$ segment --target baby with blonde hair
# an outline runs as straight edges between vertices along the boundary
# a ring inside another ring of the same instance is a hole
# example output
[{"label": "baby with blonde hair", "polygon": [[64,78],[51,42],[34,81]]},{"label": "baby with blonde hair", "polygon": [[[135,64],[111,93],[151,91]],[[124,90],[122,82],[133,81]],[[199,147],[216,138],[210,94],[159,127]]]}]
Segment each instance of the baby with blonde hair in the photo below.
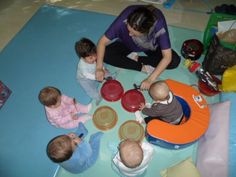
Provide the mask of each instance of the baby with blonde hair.
[{"label": "baby with blonde hair", "polygon": [[119,152],[117,153],[113,159],[113,164],[114,164],[116,168],[114,169],[123,175],[128,176],[135,176],[140,175],[144,173],[148,166],[148,164],[152,158],[153,154],[153,148],[150,144],[145,142],[141,143],[133,140],[127,139],[120,143],[118,148]]},{"label": "baby with blonde hair", "polygon": [[70,129],[75,128],[77,127],[79,122],[85,123],[87,121],[93,117],[88,113],[92,108],[92,104],[84,105],[80,103],[79,103],[73,98],[67,96],[61,93],[60,89],[53,87],[49,86],[40,90],[38,97],[42,105],[44,105],[45,110],[48,121],[54,126],[58,128]]},{"label": "baby with blonde hair", "polygon": [[123,164],[129,168],[135,168],[140,165],[143,159],[143,151],[140,145],[140,144],[135,141],[130,140],[126,140],[126,141],[121,142],[119,146],[120,150],[120,157]]},{"label": "baby with blonde hair", "polygon": [[[142,102],[140,105],[140,109],[144,115],[145,115],[149,116],[143,119],[147,123],[152,120],[154,119],[158,119],[166,122],[171,124],[175,124],[175,125],[180,123],[183,117],[183,112],[181,104],[173,94],[169,88],[166,82],[162,80],[154,82],[150,87],[149,90],[149,94],[153,100],[153,104],[148,106],[149,105],[144,105]],[[139,119],[140,121],[140,116]]]},{"label": "baby with blonde hair", "polygon": [[163,81],[158,81],[154,83],[150,86],[149,93],[153,100],[155,100],[157,102],[163,101],[168,100],[166,99],[170,96],[169,95],[170,90],[167,84]]}]

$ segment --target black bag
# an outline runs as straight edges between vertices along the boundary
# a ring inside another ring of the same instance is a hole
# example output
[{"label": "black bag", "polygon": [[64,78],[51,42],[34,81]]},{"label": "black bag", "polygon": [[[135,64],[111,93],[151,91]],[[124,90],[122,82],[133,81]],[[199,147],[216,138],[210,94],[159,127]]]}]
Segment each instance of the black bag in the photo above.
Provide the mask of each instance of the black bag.
[{"label": "black bag", "polygon": [[218,35],[214,35],[204,59],[202,65],[205,70],[212,74],[218,75],[222,75],[224,71],[228,68],[233,66],[236,65],[236,51],[232,49],[224,47],[220,42],[217,36]]}]

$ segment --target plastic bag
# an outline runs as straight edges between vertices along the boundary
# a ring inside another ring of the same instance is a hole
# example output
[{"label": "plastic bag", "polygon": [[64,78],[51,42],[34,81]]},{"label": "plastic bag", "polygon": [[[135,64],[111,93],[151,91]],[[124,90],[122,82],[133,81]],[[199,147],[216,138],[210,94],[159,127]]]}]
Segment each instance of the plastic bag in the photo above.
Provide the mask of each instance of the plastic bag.
[{"label": "plastic bag", "polygon": [[232,29],[225,32],[221,33],[219,33],[217,35],[221,42],[222,40],[223,42],[236,45],[236,29]]},{"label": "plastic bag", "polygon": [[212,74],[218,75],[222,75],[224,71],[228,68],[233,66],[236,65],[236,50],[232,49],[233,48],[228,48],[220,42],[217,36],[218,35],[215,35],[210,44],[209,48],[202,64],[204,70],[205,70]]}]

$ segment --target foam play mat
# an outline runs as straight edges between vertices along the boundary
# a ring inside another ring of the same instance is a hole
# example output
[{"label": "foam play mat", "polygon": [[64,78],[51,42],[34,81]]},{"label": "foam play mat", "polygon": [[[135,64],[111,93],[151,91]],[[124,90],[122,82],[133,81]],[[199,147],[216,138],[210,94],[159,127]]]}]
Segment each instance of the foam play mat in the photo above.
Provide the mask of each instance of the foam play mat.
[{"label": "foam play mat", "polygon": [[[38,99],[39,90],[46,86],[54,86],[60,88],[62,92],[69,96],[73,96],[82,103],[86,104],[91,101],[86,94],[79,86],[76,80],[76,70],[78,59],[74,50],[74,43],[82,37],[87,37],[96,43],[115,18],[114,16],[80,10],[44,5],[36,13],[32,18],[0,54],[0,69],[1,81],[11,89],[12,93],[0,111],[0,116],[2,120],[0,127],[0,133],[4,135],[1,139],[1,157],[5,162],[0,164],[4,175],[7,177],[9,172],[18,174],[18,176],[28,176],[33,175],[21,170],[27,167],[41,176],[70,177],[88,177],[101,176],[117,177],[118,175],[111,167],[111,160],[117,150],[117,146],[121,140],[120,136],[126,136],[132,133],[140,139],[147,141],[143,135],[141,129],[145,131],[146,124],[138,124],[139,128],[130,128],[128,122],[134,123],[135,115],[133,111],[128,111],[122,107],[120,94],[119,99],[111,100],[103,99],[101,103],[97,107],[93,101],[93,108],[90,113],[94,115],[93,119],[85,123],[90,135],[98,131],[104,131],[103,135],[98,159],[94,165],[82,174],[75,175],[66,171],[50,161],[47,157],[45,152],[46,146],[50,139],[58,135],[67,133],[74,130],[69,130],[57,129],[50,125],[46,119],[44,110]],[[171,150],[154,145],[154,156],[145,173],[145,177],[160,177],[160,171],[169,167],[185,159],[190,156],[196,161],[196,153],[197,143],[193,143],[185,148],[176,150]],[[179,54],[183,41],[194,38],[201,40],[203,36],[202,32],[169,26],[169,32],[171,39],[172,48]],[[196,76],[190,73],[184,65],[183,58],[178,68],[174,70],[167,70],[162,73],[159,79],[170,79],[190,85],[196,84],[198,80]],[[133,88],[134,83],[138,85],[148,76],[144,73],[128,70],[120,69],[119,73],[115,79],[121,83],[123,89],[122,94]],[[214,103],[219,101],[219,96],[205,97],[208,103]],[[151,101],[147,91],[141,91],[146,103]],[[108,70],[112,73],[117,72],[117,68],[107,65]],[[119,134],[120,127],[123,129]],[[86,137],[84,141],[89,141]],[[36,159],[32,164],[32,159]]]}]

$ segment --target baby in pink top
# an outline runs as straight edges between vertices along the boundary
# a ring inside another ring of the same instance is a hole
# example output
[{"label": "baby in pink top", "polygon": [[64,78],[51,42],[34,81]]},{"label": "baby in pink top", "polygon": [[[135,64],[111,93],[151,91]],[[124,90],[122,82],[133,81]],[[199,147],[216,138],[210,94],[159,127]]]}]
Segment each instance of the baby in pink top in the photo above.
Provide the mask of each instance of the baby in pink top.
[{"label": "baby in pink top", "polygon": [[45,106],[45,109],[48,121],[54,126],[58,128],[70,129],[75,128],[78,126],[79,122],[85,123],[85,122],[93,117],[89,114],[87,114],[91,109],[92,108],[92,104],[91,103],[87,105],[83,105],[79,103],[73,98],[71,98],[65,95],[61,94],[60,90],[54,87],[45,87],[40,91],[39,95],[39,99],[41,103]]}]

